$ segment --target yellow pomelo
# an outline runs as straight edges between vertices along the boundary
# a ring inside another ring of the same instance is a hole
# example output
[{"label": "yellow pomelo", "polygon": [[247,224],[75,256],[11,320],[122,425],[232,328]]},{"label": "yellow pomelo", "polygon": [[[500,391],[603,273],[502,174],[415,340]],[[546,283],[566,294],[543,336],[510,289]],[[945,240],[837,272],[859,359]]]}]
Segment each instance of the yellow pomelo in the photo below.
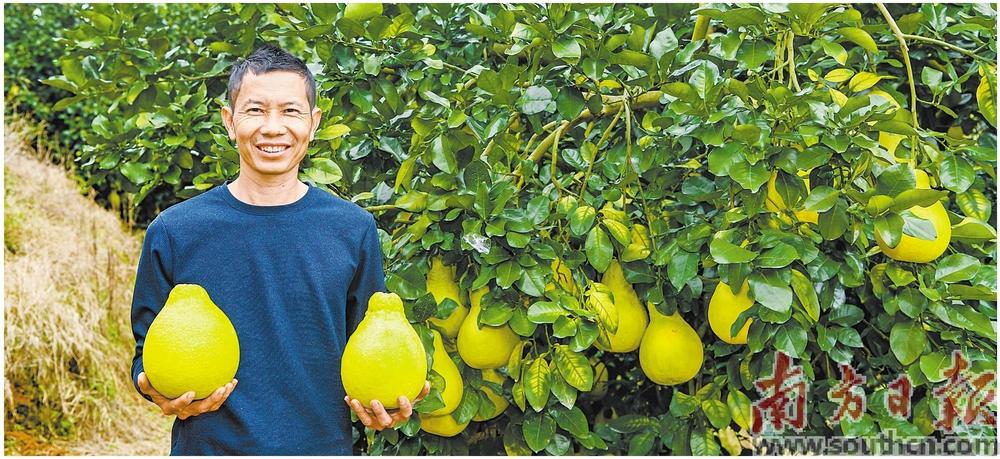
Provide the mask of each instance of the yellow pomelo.
[{"label": "yellow pomelo", "polygon": [[350,3],[345,6],[344,17],[358,21],[364,21],[378,15],[382,14],[383,10],[383,5],[380,3]]},{"label": "yellow pomelo", "polygon": [[602,350],[618,353],[631,352],[638,348],[648,322],[647,314],[631,285],[625,280],[623,269],[617,260],[613,260],[600,281],[610,288],[613,294],[615,306],[618,316],[618,327],[616,332],[608,338],[609,343],[608,347],[599,341],[595,342],[596,347]]},{"label": "yellow pomelo", "polygon": [[469,420],[462,424],[458,424],[450,414],[438,416],[420,415],[421,425],[421,429],[432,434],[444,437],[453,437],[465,430],[469,423]]},{"label": "yellow pomelo", "polygon": [[365,316],[354,333],[349,338],[342,357],[341,376],[346,393],[352,398],[357,399],[365,406],[370,406],[371,400],[377,400],[388,409],[398,408],[398,396],[405,396],[411,400],[417,397],[423,388],[427,375],[426,353],[420,338],[405,317],[402,301],[397,294],[377,292],[370,298]]},{"label": "yellow pomelo", "polygon": [[662,385],[677,385],[692,379],[700,370],[704,359],[702,342],[696,331],[677,313],[667,316],[659,313],[651,302],[648,306],[651,321],[643,336],[639,351],[640,368],[654,383]]},{"label": "yellow pomelo", "polygon": [[[564,290],[571,294],[576,294],[576,285],[569,268],[558,256],[550,265],[553,273],[554,279]],[[551,282],[545,286],[544,291],[548,291],[554,289],[554,284]]]},{"label": "yellow pomelo", "polygon": [[[504,412],[509,405],[509,401],[504,397],[496,392],[489,386],[483,384],[482,389],[494,407],[491,415],[485,417],[481,416],[477,413],[471,420],[480,422],[495,418]],[[495,383],[502,387],[505,379],[500,373],[492,369],[487,369],[482,372],[483,376],[483,380]]]},{"label": "yellow pomelo", "polygon": [[459,287],[455,280],[455,271],[454,267],[445,266],[440,257],[433,257],[431,264],[431,268],[428,273],[426,289],[434,298],[438,304],[449,298],[459,304],[446,319],[440,319],[436,317],[431,317],[428,322],[438,327],[450,338],[456,337],[463,322],[468,313],[468,307],[463,304],[460,297]]},{"label": "yellow pomelo", "polygon": [[[921,263],[925,263],[935,260],[945,252],[949,245],[952,232],[951,224],[944,206],[939,201],[927,207],[915,206],[908,209],[912,214],[920,218],[928,220],[932,223],[937,237],[933,240],[922,239],[902,234],[898,245],[893,248],[888,246],[876,231],[875,236],[877,244],[886,255],[898,261]],[[930,189],[928,175],[924,171],[916,169],[916,189]]]},{"label": "yellow pomelo", "polygon": [[[765,202],[765,207],[772,212],[776,212],[787,209],[787,205],[776,189],[776,182],[778,171],[774,170],[767,184],[767,198]],[[795,211],[794,213],[800,221],[814,223],[818,223],[818,213],[814,211]],[[803,178],[807,193],[811,189],[807,171],[800,171],[798,175]]]},{"label": "yellow pomelo", "polygon": [[438,416],[448,414],[455,410],[461,402],[464,390],[464,383],[461,375],[457,367],[445,349],[443,339],[438,331],[432,330],[434,337],[434,349],[432,369],[442,376],[446,386],[440,390],[444,403],[443,407],[428,413],[433,416]]},{"label": "yellow pomelo", "polygon": [[749,298],[749,283],[745,280],[739,293],[734,293],[726,283],[720,281],[711,298],[708,310],[709,323],[714,333],[722,340],[731,344],[746,344],[749,329],[752,319],[748,320],[734,337],[730,332],[731,328],[741,313],[753,305],[753,300]]},{"label": "yellow pomelo", "polygon": [[191,391],[195,391],[195,399],[203,399],[233,379],[239,366],[240,352],[238,337],[232,324],[223,311],[217,307],[203,287],[193,284],[179,284],[172,289],[165,304],[151,324],[145,339],[143,350],[143,366],[148,380],[155,389],[166,397],[172,399]]},{"label": "yellow pomelo", "polygon": [[464,362],[472,368],[481,369],[489,369],[498,368],[506,364],[513,349],[520,341],[519,336],[513,332],[509,325],[496,326],[482,325],[478,324],[481,307],[481,299],[488,292],[488,288],[484,287],[470,293],[471,309],[462,324],[457,337],[457,349]]}]

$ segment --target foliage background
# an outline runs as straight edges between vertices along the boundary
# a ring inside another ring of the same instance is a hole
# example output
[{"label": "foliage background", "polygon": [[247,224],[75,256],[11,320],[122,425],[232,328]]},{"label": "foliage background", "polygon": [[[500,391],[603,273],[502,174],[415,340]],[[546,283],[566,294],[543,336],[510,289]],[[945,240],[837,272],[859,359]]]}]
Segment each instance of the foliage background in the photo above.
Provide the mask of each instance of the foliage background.
[{"label": "foliage background", "polygon": [[[996,367],[996,10],[988,4],[887,5],[908,45],[917,104],[912,105],[909,75],[896,37],[874,4],[448,5],[386,4],[382,13],[361,21],[344,18],[342,4],[100,5],[5,5],[5,112],[31,112],[58,141],[57,159],[72,165],[81,188],[140,228],[164,208],[236,176],[238,159],[218,116],[231,63],[262,42],[276,42],[314,65],[325,119],[302,172],[303,178],[370,209],[379,220],[390,288],[404,297],[413,323],[439,313],[425,291],[424,278],[432,254],[456,266],[464,290],[491,285],[483,321],[509,324],[527,343],[509,368],[504,393],[514,402],[504,415],[449,440],[421,433],[416,420],[399,431],[368,436],[356,425],[357,448],[374,454],[523,453],[708,454],[745,449],[753,378],[767,373],[775,349],[793,355],[811,380],[809,435],[868,434],[889,429],[923,435],[939,408],[929,393],[950,350],[961,349],[979,370]],[[614,320],[587,312],[585,292],[613,258],[622,259],[639,296],[665,312],[679,311],[703,338],[707,357],[700,376],[673,389],[654,385],[640,371],[636,354],[605,354],[591,347],[600,329],[614,328]],[[929,172],[955,227],[947,254],[929,265],[896,262],[880,253],[872,238],[882,211],[868,205],[872,195],[895,197],[913,186],[913,174],[892,155]],[[884,396],[885,384],[904,371],[917,383],[915,415],[907,421],[893,420],[873,402],[861,422],[830,425],[826,391],[839,377],[837,362],[852,362],[868,379],[869,401]],[[731,346],[717,340],[707,327],[705,307],[719,280],[738,286],[748,277],[755,300],[749,346]],[[765,210],[766,181],[776,169],[780,196],[794,208],[820,211],[819,225]],[[575,295],[542,292],[555,256],[566,260],[581,288]],[[591,397],[597,359],[611,372],[606,396]],[[486,399],[469,389],[457,416],[470,418]],[[480,388],[480,375],[457,359],[469,388]],[[706,39],[692,40],[700,16],[711,24]],[[647,226],[649,245],[627,230]],[[811,191],[797,174],[810,171]]]}]

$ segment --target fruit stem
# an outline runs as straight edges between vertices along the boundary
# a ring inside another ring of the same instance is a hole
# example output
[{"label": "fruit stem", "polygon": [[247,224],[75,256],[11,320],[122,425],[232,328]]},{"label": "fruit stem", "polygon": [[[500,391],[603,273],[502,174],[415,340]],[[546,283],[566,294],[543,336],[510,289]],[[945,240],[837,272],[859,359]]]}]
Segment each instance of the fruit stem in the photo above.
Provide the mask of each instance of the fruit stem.
[{"label": "fruit stem", "polygon": [[[910,60],[909,53],[903,34],[883,3],[876,1],[876,5],[879,9],[899,42],[907,73],[911,97],[911,104],[910,108],[912,119],[913,129],[919,129],[917,113],[917,97],[912,67]],[[916,164],[917,136],[911,136],[911,148],[912,154],[910,160],[911,166]]]},{"label": "fruit stem", "polygon": [[794,40],[794,32],[788,30],[787,37],[787,43],[786,41],[788,56],[788,64],[790,81],[797,92],[801,91],[796,74],[794,58],[794,48],[793,44]]}]

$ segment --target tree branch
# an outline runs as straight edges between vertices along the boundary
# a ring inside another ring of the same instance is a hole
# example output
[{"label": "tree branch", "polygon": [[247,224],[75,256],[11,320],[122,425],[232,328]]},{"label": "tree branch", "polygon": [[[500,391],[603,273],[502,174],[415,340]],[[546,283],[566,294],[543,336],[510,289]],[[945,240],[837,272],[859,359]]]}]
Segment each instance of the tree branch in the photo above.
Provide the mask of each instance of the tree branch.
[{"label": "tree branch", "polygon": [[[659,101],[663,93],[660,91],[649,91],[636,97],[634,102],[630,105],[636,109],[648,108],[652,106],[659,105]],[[555,131],[544,138],[534,150],[528,158],[535,162],[539,161],[551,147],[555,137]],[[594,119],[595,115],[591,113],[589,109],[585,109],[576,119],[564,121],[564,131],[572,128],[582,122]],[[604,105],[603,109],[595,117],[599,117],[612,114],[620,110],[624,100],[616,103]]]}]

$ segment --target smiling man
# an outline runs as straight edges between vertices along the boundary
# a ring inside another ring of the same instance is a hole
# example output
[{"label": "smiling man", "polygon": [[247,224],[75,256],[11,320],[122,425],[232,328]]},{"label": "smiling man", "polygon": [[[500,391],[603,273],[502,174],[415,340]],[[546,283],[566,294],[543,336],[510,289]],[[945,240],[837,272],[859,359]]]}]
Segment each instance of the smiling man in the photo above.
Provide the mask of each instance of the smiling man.
[{"label": "smiling man", "polygon": [[[412,413],[411,402],[400,396],[400,409],[389,413],[375,400],[369,408],[345,396],[339,373],[341,356],[348,337],[362,320],[371,293],[385,290],[381,250],[374,218],[360,207],[298,180],[299,166],[321,121],[313,76],[301,60],[276,47],[265,45],[234,66],[229,83],[228,106],[222,108],[222,120],[239,153],[240,167],[238,178],[164,211],[148,226],[138,268],[132,306],[132,322],[136,345],[131,374],[137,389],[167,415],[177,415],[172,431],[171,454],[180,455],[349,455],[352,451],[349,405],[366,426],[380,430],[404,422]],[[204,400],[193,400],[193,391],[169,400],[152,387],[143,371],[142,352],[146,334],[174,284],[200,284],[232,321],[240,341],[241,361],[235,378]]]}]

